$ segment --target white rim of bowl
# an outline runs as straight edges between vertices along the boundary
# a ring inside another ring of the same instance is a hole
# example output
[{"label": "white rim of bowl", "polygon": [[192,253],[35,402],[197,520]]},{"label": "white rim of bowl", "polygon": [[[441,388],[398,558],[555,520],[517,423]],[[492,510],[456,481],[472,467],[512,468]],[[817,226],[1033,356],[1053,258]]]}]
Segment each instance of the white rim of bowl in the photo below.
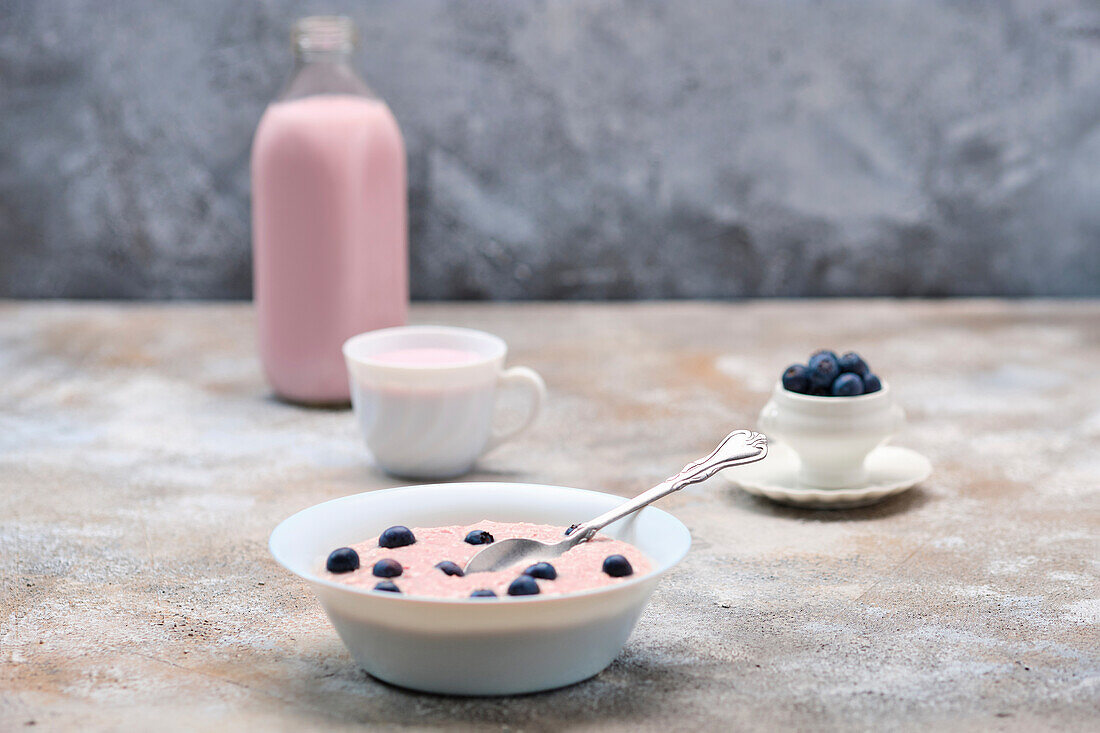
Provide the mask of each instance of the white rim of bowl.
[{"label": "white rim of bowl", "polygon": [[[436,604],[488,604],[504,602],[513,603],[549,603],[611,592],[617,589],[638,584],[645,580],[659,578],[680,563],[691,549],[691,531],[674,515],[652,506],[645,507],[642,511],[652,511],[666,515],[676,522],[686,533],[688,542],[683,551],[665,567],[612,585],[566,593],[560,593],[552,595],[512,596],[507,595],[487,598],[444,598],[388,592],[346,585],[311,574],[307,575],[297,572],[281,559],[272,546],[273,536],[282,525],[303,513],[319,507],[367,494],[377,495],[445,484],[420,484],[359,493],[333,499],[313,505],[291,515],[278,524],[269,536],[268,549],[276,562],[294,575],[311,583],[317,583],[333,589],[388,601]],[[565,490],[571,493],[594,494],[617,496],[604,492],[553,485],[533,484],[517,484],[539,489]],[[464,482],[469,483],[499,483],[495,482]]]}]

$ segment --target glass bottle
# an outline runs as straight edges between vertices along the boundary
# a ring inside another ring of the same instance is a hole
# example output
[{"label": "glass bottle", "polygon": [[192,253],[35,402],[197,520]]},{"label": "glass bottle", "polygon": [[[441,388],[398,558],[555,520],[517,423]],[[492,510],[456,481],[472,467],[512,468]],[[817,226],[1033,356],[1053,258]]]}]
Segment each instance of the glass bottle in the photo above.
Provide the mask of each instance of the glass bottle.
[{"label": "glass bottle", "polygon": [[356,74],[350,62],[357,38],[353,22],[344,17],[309,17],[296,22],[292,35],[296,62],[294,74],[282,93],[266,110],[255,133],[251,159],[254,297],[258,320],[260,353],[265,375],[278,396],[291,401],[318,404],[346,403],[350,394],[341,348],[344,341],[357,333],[406,323],[408,300],[407,207],[406,162],[403,139],[391,111]]}]

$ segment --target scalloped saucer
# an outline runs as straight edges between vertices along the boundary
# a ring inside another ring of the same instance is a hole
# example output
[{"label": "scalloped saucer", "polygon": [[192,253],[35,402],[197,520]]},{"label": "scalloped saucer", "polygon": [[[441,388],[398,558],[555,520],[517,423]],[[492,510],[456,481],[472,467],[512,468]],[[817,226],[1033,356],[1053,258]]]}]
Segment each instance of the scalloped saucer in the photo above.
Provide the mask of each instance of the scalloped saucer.
[{"label": "scalloped saucer", "polygon": [[882,446],[870,452],[865,463],[868,473],[867,480],[860,485],[841,489],[818,489],[801,485],[797,478],[799,458],[789,446],[778,442],[770,445],[768,456],[759,462],[723,471],[719,474],[730,483],[753,495],[761,496],[782,504],[803,508],[822,509],[843,509],[867,506],[886,498],[903,492],[924,480],[931,474],[932,466],[927,458],[913,450],[895,446]]}]

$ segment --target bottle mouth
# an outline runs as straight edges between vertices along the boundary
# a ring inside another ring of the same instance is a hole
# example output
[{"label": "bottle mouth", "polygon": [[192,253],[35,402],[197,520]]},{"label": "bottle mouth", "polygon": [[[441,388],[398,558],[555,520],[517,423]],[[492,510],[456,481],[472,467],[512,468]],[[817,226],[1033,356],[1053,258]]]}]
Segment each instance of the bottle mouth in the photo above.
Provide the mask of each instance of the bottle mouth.
[{"label": "bottle mouth", "polygon": [[344,16],[311,16],[297,20],[293,27],[291,37],[296,54],[304,58],[328,55],[348,54],[354,50],[358,41],[358,33],[355,25],[351,18]]}]

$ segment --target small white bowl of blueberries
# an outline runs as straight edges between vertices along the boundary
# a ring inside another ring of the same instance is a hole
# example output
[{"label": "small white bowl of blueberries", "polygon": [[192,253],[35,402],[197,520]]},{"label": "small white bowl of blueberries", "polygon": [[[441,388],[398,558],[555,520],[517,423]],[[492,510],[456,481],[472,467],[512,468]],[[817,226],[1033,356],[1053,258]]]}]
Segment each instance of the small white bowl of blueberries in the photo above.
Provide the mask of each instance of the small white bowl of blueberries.
[{"label": "small white bowl of blueberries", "polygon": [[888,441],[904,424],[904,412],[893,400],[888,384],[877,376],[858,353],[848,352],[838,356],[835,352],[823,349],[812,354],[806,364],[793,364],[785,370],[760,415],[760,427],[768,436],[786,443],[798,456],[801,462],[798,477],[801,484],[812,488],[839,489],[855,486],[866,480],[865,460],[871,452]]}]

